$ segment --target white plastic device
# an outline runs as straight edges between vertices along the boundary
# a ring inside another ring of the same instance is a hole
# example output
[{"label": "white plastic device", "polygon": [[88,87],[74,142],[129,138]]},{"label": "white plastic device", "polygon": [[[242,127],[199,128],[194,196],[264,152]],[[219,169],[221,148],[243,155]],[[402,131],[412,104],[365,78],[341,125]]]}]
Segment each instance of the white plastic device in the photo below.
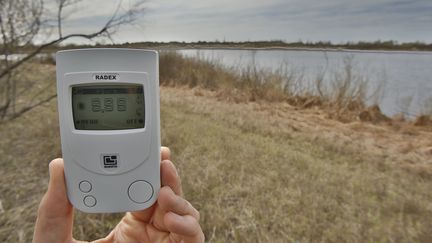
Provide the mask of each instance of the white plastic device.
[{"label": "white plastic device", "polygon": [[62,151],[65,167],[65,174],[68,198],[75,208],[85,212],[98,213],[136,211],[150,207],[156,201],[160,186],[160,121],[159,98],[158,52],[135,49],[96,48],[61,51],[57,52],[56,59],[58,106]]}]

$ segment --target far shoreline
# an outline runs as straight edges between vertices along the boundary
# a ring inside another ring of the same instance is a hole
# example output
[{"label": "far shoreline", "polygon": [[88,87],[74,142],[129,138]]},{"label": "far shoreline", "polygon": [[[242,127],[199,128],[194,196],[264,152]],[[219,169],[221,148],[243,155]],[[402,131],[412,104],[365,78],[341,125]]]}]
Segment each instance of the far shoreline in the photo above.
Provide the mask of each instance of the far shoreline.
[{"label": "far shoreline", "polygon": [[[72,43],[66,44],[61,44],[57,46],[51,46],[41,51],[44,52],[55,52],[59,50],[90,48],[123,48],[142,49],[165,50],[186,50],[190,49],[229,50],[274,51],[304,51],[327,52],[340,52],[363,53],[406,54],[426,54],[428,55],[432,53],[432,43],[413,42],[403,43],[399,43],[395,41],[384,41],[368,42],[344,43],[336,44],[329,42],[295,42],[289,43],[282,41],[252,41],[242,42],[208,41],[186,42],[175,41],[161,42],[141,41],[143,42],[133,42],[102,44],[103,43],[81,44]],[[29,53],[39,47],[36,44],[16,49],[13,53]]]},{"label": "far shoreline", "polygon": [[371,53],[394,54],[422,54],[431,55],[432,51],[426,50],[388,50],[372,49],[368,50],[360,49],[333,48],[317,48],[309,47],[311,48],[303,47],[282,47],[278,46],[270,47],[241,47],[235,46],[231,47],[211,46],[190,46],[188,47],[170,47],[154,48],[152,49],[165,50],[235,50],[264,51],[299,51],[322,52],[341,52],[364,53]]}]

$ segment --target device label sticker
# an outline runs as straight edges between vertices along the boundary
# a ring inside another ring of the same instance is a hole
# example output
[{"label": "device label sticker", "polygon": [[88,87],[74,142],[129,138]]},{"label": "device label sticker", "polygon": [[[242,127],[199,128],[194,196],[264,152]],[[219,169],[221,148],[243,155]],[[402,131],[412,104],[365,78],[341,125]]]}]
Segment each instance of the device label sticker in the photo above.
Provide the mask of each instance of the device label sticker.
[{"label": "device label sticker", "polygon": [[115,81],[119,80],[119,74],[115,73],[102,73],[100,74],[94,74],[93,77],[94,80],[115,80]]},{"label": "device label sticker", "polygon": [[119,158],[119,154],[101,154],[101,162],[103,169],[107,170],[108,171],[115,171],[119,166],[120,159]]}]

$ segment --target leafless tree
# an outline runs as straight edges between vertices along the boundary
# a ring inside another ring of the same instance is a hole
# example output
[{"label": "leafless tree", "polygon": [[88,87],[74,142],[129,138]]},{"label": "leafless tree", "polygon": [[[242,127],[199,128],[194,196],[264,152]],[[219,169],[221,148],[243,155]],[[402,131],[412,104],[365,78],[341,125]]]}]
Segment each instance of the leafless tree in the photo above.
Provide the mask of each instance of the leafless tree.
[{"label": "leafless tree", "polygon": [[64,8],[74,5],[83,0],[55,0],[55,1],[57,5],[57,28],[59,37],[60,39],[63,35],[62,34],[62,23],[65,18],[67,18],[67,16],[65,16],[64,11],[63,13]]},{"label": "leafless tree", "polygon": [[[123,25],[133,23],[144,9],[144,0],[139,0],[129,5],[129,9],[123,9],[121,0],[118,4],[114,12],[101,28],[89,33],[74,33],[65,35],[62,28],[62,24],[66,17],[64,14],[66,8],[70,8],[77,5],[82,0],[55,0],[56,6],[54,21],[56,23],[54,27],[58,31],[58,36],[43,43],[38,45],[34,45],[34,41],[44,27],[48,26],[47,22],[53,22],[48,13],[45,5],[47,0],[0,0],[0,48],[1,52],[0,57],[0,122],[14,119],[20,116],[24,113],[34,108],[55,98],[55,94],[43,98],[37,97],[28,104],[17,108],[16,103],[18,96],[25,92],[17,90],[19,79],[16,78],[17,70],[34,57],[39,54],[45,49],[58,44],[66,40],[77,37],[83,38],[91,40],[97,37],[106,37],[111,38],[111,35]],[[22,53],[23,48],[30,51]],[[18,58],[13,54],[18,54],[22,55]],[[25,89],[33,87],[29,85]]]}]

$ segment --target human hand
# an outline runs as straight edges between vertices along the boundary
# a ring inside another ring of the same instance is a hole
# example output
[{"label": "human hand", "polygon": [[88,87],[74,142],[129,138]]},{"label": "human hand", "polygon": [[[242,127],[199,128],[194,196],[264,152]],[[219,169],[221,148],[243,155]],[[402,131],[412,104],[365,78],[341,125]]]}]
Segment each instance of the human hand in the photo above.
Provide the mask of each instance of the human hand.
[{"label": "human hand", "polygon": [[[182,190],[180,179],[174,166],[170,159],[170,150],[166,147],[161,147],[161,179],[162,187],[160,190],[157,201],[152,207],[141,211],[131,212],[126,213],[117,226],[104,238],[92,242],[96,243],[131,242],[176,242],[193,243],[204,242],[204,235],[199,224],[199,212],[186,200],[182,196]],[[73,207],[68,200],[66,190],[64,175],[64,164],[62,159],[56,159],[49,164],[50,178],[48,189],[39,206],[33,239],[33,243],[58,243],[62,242],[73,243],[83,242],[72,238],[73,218]]]}]

